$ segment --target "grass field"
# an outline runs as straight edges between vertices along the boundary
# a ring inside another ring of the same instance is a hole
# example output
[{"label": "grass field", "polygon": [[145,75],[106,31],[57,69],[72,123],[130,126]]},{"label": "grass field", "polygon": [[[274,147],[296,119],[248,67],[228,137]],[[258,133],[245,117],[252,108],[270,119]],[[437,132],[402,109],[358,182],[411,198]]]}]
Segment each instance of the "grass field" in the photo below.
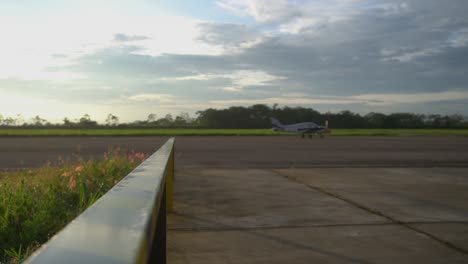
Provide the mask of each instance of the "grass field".
[{"label": "grass field", "polygon": [[[293,133],[281,133],[275,132],[270,129],[18,129],[0,129],[0,136],[9,137],[30,137],[53,136],[298,136]],[[441,135],[468,136],[468,129],[333,129],[331,136],[418,136]]]},{"label": "grass field", "polygon": [[93,203],[146,158],[146,154],[140,153],[125,153],[114,151],[106,154],[101,161],[85,161],[74,164],[63,164],[57,167],[45,167],[17,172],[0,172],[0,263],[19,263]]}]

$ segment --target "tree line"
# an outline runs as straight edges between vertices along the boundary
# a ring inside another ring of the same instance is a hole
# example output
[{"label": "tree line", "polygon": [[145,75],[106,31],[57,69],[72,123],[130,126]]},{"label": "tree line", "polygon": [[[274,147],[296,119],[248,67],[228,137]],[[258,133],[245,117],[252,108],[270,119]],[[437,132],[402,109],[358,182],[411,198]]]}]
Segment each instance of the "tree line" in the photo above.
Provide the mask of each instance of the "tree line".
[{"label": "tree line", "polygon": [[278,107],[276,104],[272,106],[258,104],[247,107],[235,106],[223,109],[215,109],[211,108],[196,112],[196,116],[192,117],[187,113],[181,113],[174,117],[170,114],[158,118],[156,114],[149,114],[145,120],[138,120],[126,123],[120,122],[118,117],[109,113],[104,123],[99,123],[91,118],[90,114],[85,114],[80,118],[72,120],[65,117],[61,123],[51,123],[37,115],[28,121],[20,115],[13,117],[6,117],[0,114],[0,127],[53,128],[267,128],[271,127],[270,117],[275,117],[285,124],[310,121],[323,125],[327,119],[331,128],[468,128],[468,121],[460,114],[446,115],[434,114],[396,113],[386,114],[374,112],[363,115],[346,110],[334,113],[330,112],[321,113],[311,108],[299,107]]}]

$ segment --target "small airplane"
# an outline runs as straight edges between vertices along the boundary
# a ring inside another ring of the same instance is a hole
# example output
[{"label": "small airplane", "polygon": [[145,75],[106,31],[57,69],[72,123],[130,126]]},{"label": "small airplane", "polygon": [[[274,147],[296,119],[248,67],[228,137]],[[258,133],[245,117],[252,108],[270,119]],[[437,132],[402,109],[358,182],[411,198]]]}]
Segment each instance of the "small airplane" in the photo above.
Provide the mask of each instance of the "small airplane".
[{"label": "small airplane", "polygon": [[326,134],[331,134],[331,129],[328,128],[328,121],[325,121],[325,126],[321,126],[316,124],[312,122],[306,122],[286,125],[282,124],[281,123],[278,119],[274,118],[270,118],[272,123],[272,131],[287,132],[297,133],[301,134],[301,137],[304,138],[304,137],[307,133],[309,138],[311,138],[313,134],[315,134],[319,135],[322,139]]}]

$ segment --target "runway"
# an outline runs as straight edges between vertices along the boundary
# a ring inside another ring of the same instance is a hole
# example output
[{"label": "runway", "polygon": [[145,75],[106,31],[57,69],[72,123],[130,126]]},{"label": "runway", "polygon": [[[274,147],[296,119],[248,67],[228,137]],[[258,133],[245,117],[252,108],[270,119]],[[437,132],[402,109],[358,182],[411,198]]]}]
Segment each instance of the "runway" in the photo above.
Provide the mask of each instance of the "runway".
[{"label": "runway", "polygon": [[[176,162],[178,168],[242,168],[339,167],[468,167],[468,137],[336,137],[305,139],[297,137],[197,137],[176,137]],[[166,141],[168,137],[48,137],[14,138],[2,137],[0,141],[0,169],[16,169],[36,167],[43,165],[49,162],[53,164],[60,158],[69,161],[80,159],[98,158],[102,157],[103,153],[113,148],[119,148],[129,151],[133,150],[141,152],[152,153]]]},{"label": "runway", "polygon": [[200,168],[176,170],[174,209],[169,215],[168,252],[168,262],[178,264],[195,263],[236,263],[422,263],[468,263],[468,168],[445,168],[347,168],[225,169]]},{"label": "runway", "polygon": [[[174,208],[168,215],[168,259],[170,263],[406,263],[468,263],[468,137],[334,137],[306,139],[295,137],[176,137],[175,161]],[[160,147],[169,137],[49,137],[45,138],[0,138],[0,170],[29,168],[57,162],[59,158],[70,161],[80,159],[101,158],[106,151],[113,148],[151,153]]]}]

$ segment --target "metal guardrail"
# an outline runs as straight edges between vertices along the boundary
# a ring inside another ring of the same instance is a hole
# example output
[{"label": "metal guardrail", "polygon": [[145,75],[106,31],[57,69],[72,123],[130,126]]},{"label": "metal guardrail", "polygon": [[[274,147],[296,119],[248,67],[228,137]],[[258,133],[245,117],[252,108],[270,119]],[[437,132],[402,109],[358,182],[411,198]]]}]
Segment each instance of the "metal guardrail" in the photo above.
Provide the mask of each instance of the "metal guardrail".
[{"label": "metal guardrail", "polygon": [[31,256],[25,263],[43,264],[67,263],[166,263],[166,209],[172,209],[172,191],[174,171],[174,138],[170,138],[163,146],[128,175],[95,203],[75,219]]}]

